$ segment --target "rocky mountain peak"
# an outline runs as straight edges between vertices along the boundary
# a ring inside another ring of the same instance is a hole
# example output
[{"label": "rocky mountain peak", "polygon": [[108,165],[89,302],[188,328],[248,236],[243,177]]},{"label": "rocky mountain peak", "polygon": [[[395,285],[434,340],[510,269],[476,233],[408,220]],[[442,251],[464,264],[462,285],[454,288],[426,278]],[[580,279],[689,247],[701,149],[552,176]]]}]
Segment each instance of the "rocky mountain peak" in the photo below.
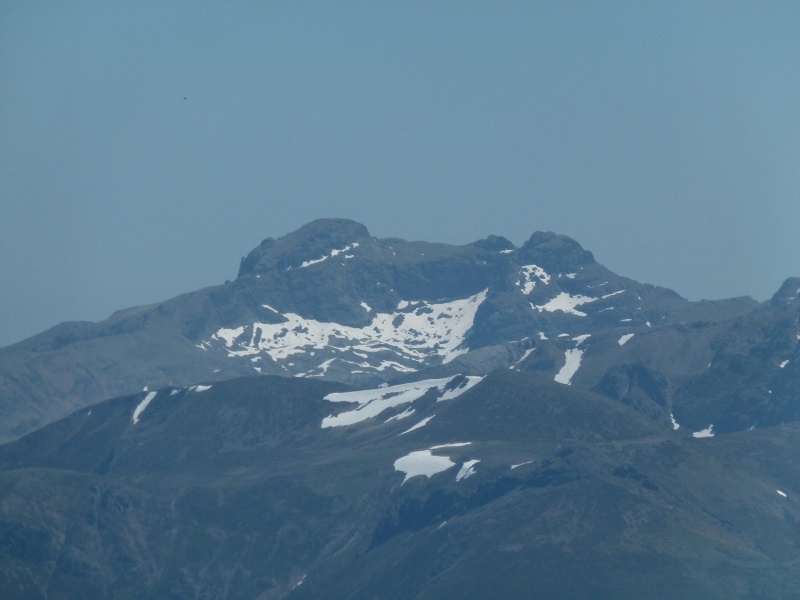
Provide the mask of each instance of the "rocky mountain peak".
[{"label": "rocky mountain peak", "polygon": [[278,268],[286,269],[299,266],[315,257],[320,258],[342,252],[370,236],[366,227],[358,222],[347,219],[324,218],[315,220],[276,240],[268,238],[241,260],[239,273],[239,277]]},{"label": "rocky mountain peak", "polygon": [[521,260],[537,264],[550,272],[562,272],[576,270],[583,266],[596,263],[592,253],[583,249],[578,242],[568,236],[555,233],[536,231],[522,247],[520,251]]},{"label": "rocky mountain peak", "polygon": [[489,251],[495,251],[500,252],[514,249],[513,243],[503,236],[491,235],[486,238],[475,242],[471,245]]},{"label": "rocky mountain peak", "polygon": [[777,292],[771,298],[770,303],[777,306],[786,304],[797,300],[800,296],[800,277],[791,277],[786,279]]}]

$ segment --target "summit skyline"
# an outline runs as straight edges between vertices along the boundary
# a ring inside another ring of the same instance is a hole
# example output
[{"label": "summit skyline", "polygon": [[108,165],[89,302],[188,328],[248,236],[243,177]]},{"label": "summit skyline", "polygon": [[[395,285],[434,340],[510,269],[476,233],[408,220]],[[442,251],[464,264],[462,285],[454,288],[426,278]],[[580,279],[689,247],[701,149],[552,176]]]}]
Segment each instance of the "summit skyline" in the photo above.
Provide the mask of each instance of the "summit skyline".
[{"label": "summit skyline", "polygon": [[670,288],[691,300],[747,296],[766,301],[787,277],[800,274],[800,168],[800,113],[800,7],[793,3],[673,3],[490,7],[449,3],[386,7],[297,5],[229,9],[145,2],[123,8],[80,3],[58,8],[9,3],[0,8],[0,276],[0,346],[12,344],[67,320],[101,321],[119,308],[151,303],[235,277],[237,261],[266,237],[277,237],[319,217],[344,217],[363,223],[374,237],[466,244],[496,233],[520,246],[535,229],[572,236],[608,268],[641,281]]}]

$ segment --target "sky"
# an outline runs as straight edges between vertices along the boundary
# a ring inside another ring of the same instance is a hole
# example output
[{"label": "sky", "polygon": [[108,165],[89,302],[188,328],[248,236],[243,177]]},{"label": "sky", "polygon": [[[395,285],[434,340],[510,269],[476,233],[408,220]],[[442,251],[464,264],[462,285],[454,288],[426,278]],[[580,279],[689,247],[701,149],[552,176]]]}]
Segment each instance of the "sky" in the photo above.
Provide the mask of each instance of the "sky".
[{"label": "sky", "polygon": [[347,217],[365,224],[373,236],[465,244],[497,233],[520,245],[537,229],[569,234],[613,272],[667,288],[693,300],[749,295],[765,301],[787,277],[800,275],[800,3],[795,1],[535,2],[149,2],[86,2],[54,3],[7,0],[0,4],[0,347],[69,320],[101,321],[117,309],[156,302],[236,277],[240,258],[267,237],[279,237],[318,217]]}]

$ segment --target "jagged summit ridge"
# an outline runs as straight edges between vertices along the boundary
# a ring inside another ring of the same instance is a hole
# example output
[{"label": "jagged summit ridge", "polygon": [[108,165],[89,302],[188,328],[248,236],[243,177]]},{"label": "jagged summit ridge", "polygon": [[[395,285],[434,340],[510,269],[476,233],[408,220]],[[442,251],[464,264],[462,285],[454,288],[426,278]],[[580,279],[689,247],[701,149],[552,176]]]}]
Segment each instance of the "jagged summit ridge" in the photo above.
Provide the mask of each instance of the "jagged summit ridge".
[{"label": "jagged summit ridge", "polygon": [[533,262],[550,271],[574,271],[596,262],[592,253],[583,249],[579,243],[568,236],[555,233],[536,231],[520,249],[522,260]]},{"label": "jagged summit ridge", "polygon": [[364,225],[348,219],[316,219],[279,239],[266,238],[261,244],[241,260],[239,276],[253,274],[273,268],[289,268],[301,266],[305,262],[328,256],[334,251],[343,249],[370,237],[369,231]]},{"label": "jagged summit ridge", "polygon": [[654,351],[649,355],[633,354],[650,332],[692,321],[715,322],[747,313],[757,304],[750,299],[721,302],[691,303],[672,291],[627,279],[608,270],[571,238],[551,232],[535,232],[520,248],[498,234],[464,245],[372,237],[364,225],[348,219],[319,219],[277,239],[268,238],[242,259],[237,279],[152,305],[121,310],[102,323],[67,323],[0,353],[0,397],[9,398],[9,408],[0,427],[0,439],[8,439],[103,398],[166,385],[184,386],[203,380],[217,381],[235,376],[256,374],[322,378],[372,387],[432,370],[435,378],[461,373],[479,376],[499,368],[529,369],[561,382],[591,388],[598,385],[614,360],[648,363],[657,372],[685,362]]},{"label": "jagged summit ridge", "polygon": [[[322,377],[366,384],[451,363],[463,364],[462,356],[480,350],[506,366],[529,355],[537,345],[547,346],[553,356],[552,375],[568,384],[580,366],[580,357],[591,343],[576,347],[599,328],[620,328],[620,335],[631,335],[636,327],[649,327],[686,302],[676,294],[617,276],[598,263],[574,239],[550,232],[535,232],[521,249],[496,234],[463,246],[370,237],[365,226],[349,220],[325,219],[313,222],[277,240],[267,239],[245,259],[237,285],[247,289],[254,305],[249,319],[231,320],[195,344],[206,353],[227,358],[257,372],[305,377]],[[494,360],[471,368],[479,374],[487,373],[487,364],[498,365]],[[652,300],[662,304],[655,311]]]},{"label": "jagged summit ridge", "polygon": [[800,277],[790,277],[785,280],[777,292],[770,298],[770,303],[774,305],[784,305],[796,301],[800,296]]},{"label": "jagged summit ridge", "polygon": [[[272,268],[288,268],[318,259],[302,259],[306,256],[315,256],[319,258],[363,240],[371,239],[380,246],[389,247],[396,245],[414,244],[454,248],[459,246],[421,242],[409,242],[399,238],[373,239],[364,224],[348,219],[336,218],[317,219],[278,239],[266,238],[241,261],[239,277]],[[592,253],[583,249],[577,241],[565,235],[536,230],[519,250],[505,237],[494,234],[466,245],[487,251],[511,252],[518,250],[527,258],[539,261],[543,267],[556,270],[562,267],[577,267],[595,262]]]}]

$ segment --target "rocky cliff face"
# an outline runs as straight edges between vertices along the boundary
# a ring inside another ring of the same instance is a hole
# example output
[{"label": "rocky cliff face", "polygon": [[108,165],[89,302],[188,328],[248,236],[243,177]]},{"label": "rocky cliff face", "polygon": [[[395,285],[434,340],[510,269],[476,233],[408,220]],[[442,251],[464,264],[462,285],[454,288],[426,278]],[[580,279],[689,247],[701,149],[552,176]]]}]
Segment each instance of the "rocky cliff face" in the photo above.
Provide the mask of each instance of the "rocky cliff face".
[{"label": "rocky cliff face", "polygon": [[[498,235],[463,246],[373,238],[363,225],[347,220],[323,218],[277,240],[267,239],[242,260],[236,281],[190,293],[155,305],[121,310],[101,323],[68,323],[0,351],[0,385],[2,420],[0,439],[11,439],[103,398],[166,385],[183,385],[257,373],[320,378],[370,386],[430,374],[483,374],[501,367],[536,371],[564,383],[597,390],[607,371],[638,363],[664,383],[661,419],[668,419],[677,387],[704,369],[715,352],[712,342],[734,319],[756,311],[787,310],[775,299],[765,309],[749,298],[712,302],[688,302],[673,292],[616,275],[595,261],[591,253],[566,236],[537,232],[520,248]],[[715,416],[691,411],[684,416],[695,424]],[[790,298],[792,283],[775,296]]]}]

